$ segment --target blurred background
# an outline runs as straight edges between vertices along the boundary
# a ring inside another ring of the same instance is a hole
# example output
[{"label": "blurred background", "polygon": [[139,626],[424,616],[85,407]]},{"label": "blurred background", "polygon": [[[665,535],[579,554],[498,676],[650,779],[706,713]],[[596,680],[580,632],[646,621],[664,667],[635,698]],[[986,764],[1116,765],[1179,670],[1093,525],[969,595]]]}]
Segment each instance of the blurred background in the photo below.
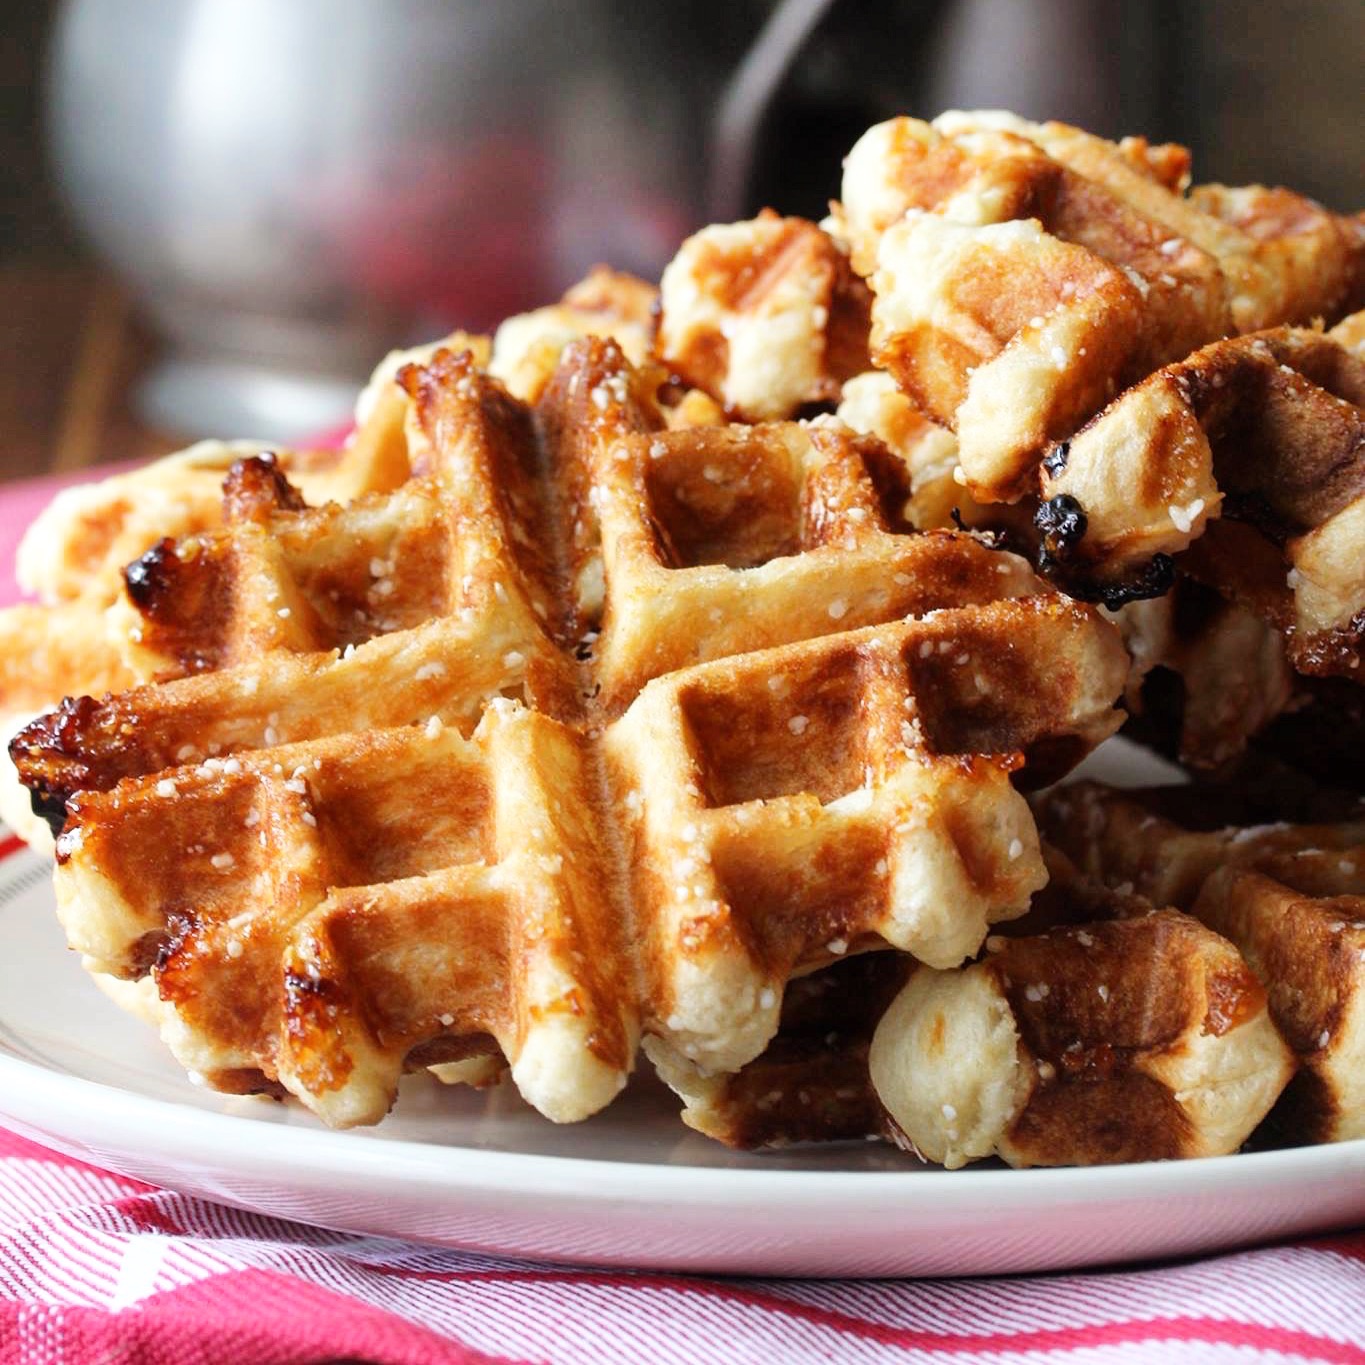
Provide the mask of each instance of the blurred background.
[{"label": "blurred background", "polygon": [[947,107],[1006,107],[1029,117],[1059,117],[1112,137],[1131,131],[1192,146],[1197,179],[1286,183],[1344,211],[1365,205],[1365,0],[733,0],[660,4],[601,0],[7,0],[0,58],[0,312],[8,361],[0,371],[0,479],[163,453],[209,433],[286,440],[344,422],[354,390],[383,351],[550,301],[598,259],[655,278],[683,235],[705,221],[741,217],[766,204],[819,218],[838,187],[840,158],[867,125],[898,111],[929,117]]}]

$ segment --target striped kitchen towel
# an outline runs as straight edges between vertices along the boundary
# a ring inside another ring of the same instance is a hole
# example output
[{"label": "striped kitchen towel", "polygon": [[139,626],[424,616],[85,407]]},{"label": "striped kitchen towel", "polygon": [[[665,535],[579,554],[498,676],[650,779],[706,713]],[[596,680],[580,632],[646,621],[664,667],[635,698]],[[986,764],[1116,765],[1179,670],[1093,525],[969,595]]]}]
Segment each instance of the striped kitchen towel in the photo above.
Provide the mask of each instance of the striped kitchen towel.
[{"label": "striped kitchen towel", "polygon": [[1284,1245],[1152,1269],[968,1281],[848,1281],[732,1280],[568,1269],[520,1263],[378,1238],[341,1234],[241,1212],[113,1175],[0,1131],[0,1361],[25,1365],[269,1363],[358,1360],[407,1365],[497,1361],[553,1362],[557,1365],[635,1365],[646,1361],[772,1364],[841,1361],[1104,1365],[1144,1361],[1365,1363],[1365,1233]]}]

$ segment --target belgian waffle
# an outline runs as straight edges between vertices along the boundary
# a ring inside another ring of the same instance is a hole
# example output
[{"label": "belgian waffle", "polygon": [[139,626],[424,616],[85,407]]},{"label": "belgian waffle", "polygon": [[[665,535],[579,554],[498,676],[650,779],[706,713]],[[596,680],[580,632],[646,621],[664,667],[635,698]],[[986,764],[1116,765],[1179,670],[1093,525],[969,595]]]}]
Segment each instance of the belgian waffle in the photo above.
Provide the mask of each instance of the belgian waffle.
[{"label": "belgian waffle", "polygon": [[[60,491],[27,530],[17,554],[16,575],[22,587],[39,601],[0,611],[0,714],[39,709],[66,695],[122,690],[136,679],[116,633],[106,627],[105,612],[122,593],[125,567],[162,539],[186,540],[220,525],[224,478],[238,461],[260,454],[266,447],[253,441],[203,441],[137,469]],[[345,503],[362,493],[390,489],[408,476],[406,446],[396,447],[391,429],[395,418],[402,435],[402,408],[391,406],[386,394],[392,358],[380,366],[358,408],[359,425],[349,444],[342,450],[272,450],[274,465],[288,474],[300,499],[314,504]]]},{"label": "belgian waffle", "polygon": [[[267,445],[249,441],[203,441],[137,469],[60,491],[27,531],[17,554],[16,573],[22,587],[46,604],[70,601],[105,604],[118,594],[123,567],[161,537],[193,535],[218,523],[222,480],[235,461],[260,453]],[[306,499],[315,502],[348,499],[367,488],[365,473],[357,469],[344,452],[277,450],[276,457]]]},{"label": "belgian waffle", "polygon": [[1332,321],[1365,302],[1365,226],[1283,190],[1210,186],[1182,195],[1171,187],[1169,160],[1106,142],[1063,124],[1031,124],[1007,115],[949,114],[930,124],[901,117],[865,133],[846,160],[842,196],[830,226],[850,247],[852,265],[872,286],[872,355],[933,418],[957,431],[966,483],[980,502],[1013,501],[1033,490],[1038,464],[1049,447],[1069,437],[1118,390],[1221,336],[1325,317]]},{"label": "belgian waffle", "polygon": [[1200,828],[1224,814],[1206,793],[1182,804],[1180,793],[1120,793],[1086,783],[1059,790],[1039,805],[1041,827],[1090,875],[1183,908],[1236,944],[1266,986],[1271,1017],[1296,1054],[1300,1068],[1272,1117],[1273,1130],[1299,1141],[1323,1141],[1365,1135],[1365,815],[1330,825],[1240,825]]},{"label": "belgian waffle", "polygon": [[1287,635],[1291,660],[1301,672],[1350,674],[1360,667],[1360,641],[1365,619],[1365,363],[1332,339],[1315,331],[1288,329],[1216,342],[1126,392],[1044,461],[1040,523],[1051,528],[1044,541],[1056,575],[1087,595],[1124,595],[1152,577],[1152,565],[1180,554],[1181,568],[1259,613]]},{"label": "belgian waffle", "polygon": [[1031,819],[1010,778],[1023,762],[1037,781],[1054,776],[1114,729],[1126,662],[1114,632],[1090,610],[1048,593],[1023,562],[963,534],[915,534],[899,516],[905,490],[883,448],[833,422],[667,432],[652,389],[612,342],[571,345],[534,411],[460,355],[403,370],[412,476],[397,489],[340,507],[307,508],[269,460],[242,461],[229,478],[223,529],[154,551],[130,571],[124,609],[148,683],[103,701],[75,700],[24,730],[11,750],[37,805],[60,824],[58,898],[70,940],[99,971],[157,978],[166,1040],[187,1066],[221,1089],[287,1089],[332,1123],[372,1121],[386,1112],[402,1067],[501,1053],[524,1096],[553,1119],[576,1119],[606,1103],[625,1079],[641,1031],[658,1057],[731,1070],[756,1057],[773,1033],[786,981],[852,951],[890,945],[944,967],[973,952],[991,922],[1022,912],[1043,876]]},{"label": "belgian waffle", "polygon": [[1016,1166],[1084,1164],[1221,1154],[1237,1150],[1261,1123],[1293,1073],[1293,1057],[1268,1018],[1265,992],[1233,946],[1189,916],[1087,884],[1053,851],[1048,858],[1052,881],[1036,898],[1028,916],[988,939],[985,953],[972,965],[938,970],[892,955],[876,955],[793,983],[779,1033],[761,1056],[734,1075],[666,1075],[683,1093],[687,1123],[736,1147],[883,1137],[949,1168],[994,1155]]},{"label": "belgian waffle", "polygon": [[1233,945],[1187,916],[1143,906],[1140,915],[998,940],[983,961],[950,972],[918,971],[884,1015],[870,1046],[871,1082],[904,1141],[926,1156],[952,1167],[994,1153],[1015,1166],[1081,1164],[1225,1154],[1237,1150],[1264,1118],[1293,1074],[1293,1058],[1270,1020],[1264,991]]},{"label": "belgian waffle", "polygon": [[685,241],[661,278],[657,354],[662,365],[720,402],[729,414],[751,421],[794,417],[805,405],[837,400],[843,381],[868,368],[869,294],[832,238],[813,223],[765,211],[753,220],[707,227]]},{"label": "belgian waffle", "polygon": [[1183,158],[1136,143],[1115,145],[1060,124],[1031,124],[1004,114],[949,114],[930,125],[903,118],[872,128],[852,151],[831,226],[873,289],[872,357],[928,417],[954,431],[955,448],[894,414],[882,380],[845,400],[859,425],[898,431],[921,484],[917,515],[1001,528],[1022,546],[1032,539],[1018,513],[992,517],[989,504],[1041,500],[1033,551],[1045,572],[1072,593],[1115,606],[1165,593],[1180,568],[1283,633],[1292,665],[1303,674],[1351,676],[1359,667],[1365,588],[1360,579],[1360,473],[1365,457],[1360,319],[1348,317],[1331,332],[1277,324],[1337,319],[1361,302],[1365,279],[1365,226],[1282,190],[1204,186],[1187,193]]},{"label": "belgian waffle", "polygon": [[537,401],[558,365],[561,354],[570,343],[591,336],[614,340],[632,365],[643,366],[651,357],[658,289],[635,276],[598,265],[579,283],[569,288],[558,303],[507,319],[496,329],[488,365],[489,373],[502,380],[511,394],[529,403]]},{"label": "belgian waffle", "polygon": [[[189,537],[219,523],[223,477],[235,461],[260,452],[258,443],[206,441],[132,472],[62,491],[34,522],[21,543],[16,568],[21,585],[41,601],[0,610],[0,713],[39,709],[70,693],[119,691],[134,680],[118,645],[105,628],[104,611],[119,596],[123,567],[163,536]],[[363,476],[344,453],[283,451],[275,456],[305,495],[318,500],[349,497],[363,485]]]},{"label": "belgian waffle", "polygon": [[[164,538],[184,543],[222,523],[225,478],[236,463],[265,451],[265,443],[204,441],[141,468],[60,492],[24,535],[16,568],[21,585],[41,602],[0,612],[0,713],[32,712],[63,696],[118,691],[148,674],[151,660],[116,612],[111,630],[102,615],[120,596],[126,566]],[[564,345],[591,333],[617,338],[631,359],[642,364],[648,354],[656,289],[632,276],[597,266],[554,305],[505,321],[494,340],[459,332],[412,350],[394,352],[381,361],[356,403],[356,427],[341,450],[270,450],[276,465],[307,506],[345,505],[365,493],[388,493],[410,478],[411,462],[406,426],[410,398],[395,377],[405,365],[428,359],[441,349],[466,351],[522,398],[534,400],[553,373]],[[678,424],[718,420],[715,414],[700,411],[699,395],[681,395]],[[182,667],[161,659],[162,671]]]},{"label": "belgian waffle", "polygon": [[[697,1129],[737,1145],[880,1135],[950,1166],[994,1154],[1018,1166],[1198,1155],[1235,1150],[1265,1115],[1291,1140],[1360,1132],[1359,829],[1183,832],[1167,799],[1133,823],[1113,793],[1048,797],[1045,824],[1070,800],[1112,816],[1116,837],[1056,838],[1110,887],[1088,883],[1039,834],[1019,787],[1053,780],[1113,729],[1126,660],[1103,616],[1056,594],[1001,543],[1024,545],[1054,582],[1111,605],[1174,590],[1118,614],[1137,659],[1127,693],[1157,717],[1156,679],[1180,676],[1184,754],[1211,765],[1344,693],[1358,721],[1362,598],[1357,537],[1364,313],[1320,329],[1365,302],[1365,226],[1281,190],[1190,185],[1187,153],[991,114],[873,128],[849,157],[843,200],[825,226],[773,214],[697,232],[654,287],[600,267],[552,307],[386,358],[366,392],[345,454],[319,458],[218,449],[51,514],[47,616],[7,618],[22,643],[67,613],[99,614],[106,653],[82,655],[81,696],[23,728],[10,753],[58,839],[58,905],[72,947],[145,1011],[188,1070],[220,1090],[291,1094],[337,1126],[382,1118],[406,1067],[483,1085],[508,1068],[524,1098],[555,1121],[578,1120],[612,1100],[643,1047]],[[1140,898],[1113,869],[1138,850],[1166,865]],[[58,694],[44,678],[0,678],[28,706]]]},{"label": "belgian waffle", "polygon": [[[205,441],[138,469],[61,491],[28,529],[19,549],[16,568],[21,585],[41,600],[0,610],[0,733],[8,740],[21,723],[65,696],[118,693],[138,679],[117,630],[110,630],[109,612],[123,588],[123,568],[163,538],[188,539],[220,524],[224,477],[237,461],[260,453],[260,443]],[[375,460],[375,427],[362,424],[354,443],[344,451],[275,451],[275,467],[288,471],[301,497],[315,502],[348,501],[360,492],[385,487],[407,476],[406,452],[391,453],[387,464]],[[0,764],[0,817],[35,847],[45,850],[51,842],[33,819],[10,764]]]}]

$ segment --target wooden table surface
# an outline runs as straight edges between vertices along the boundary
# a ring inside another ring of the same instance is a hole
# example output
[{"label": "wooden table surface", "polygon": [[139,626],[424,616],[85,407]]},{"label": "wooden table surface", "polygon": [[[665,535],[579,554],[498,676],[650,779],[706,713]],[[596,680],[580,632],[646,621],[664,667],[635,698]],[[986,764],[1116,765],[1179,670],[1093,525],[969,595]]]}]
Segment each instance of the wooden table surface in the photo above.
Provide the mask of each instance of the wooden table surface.
[{"label": "wooden table surface", "polygon": [[0,369],[0,481],[74,470],[109,462],[159,456],[187,444],[197,434],[153,428],[138,418],[130,407],[130,395],[155,353],[155,344],[134,315],[121,289],[91,265],[20,258],[0,263],[0,319],[6,363]]}]

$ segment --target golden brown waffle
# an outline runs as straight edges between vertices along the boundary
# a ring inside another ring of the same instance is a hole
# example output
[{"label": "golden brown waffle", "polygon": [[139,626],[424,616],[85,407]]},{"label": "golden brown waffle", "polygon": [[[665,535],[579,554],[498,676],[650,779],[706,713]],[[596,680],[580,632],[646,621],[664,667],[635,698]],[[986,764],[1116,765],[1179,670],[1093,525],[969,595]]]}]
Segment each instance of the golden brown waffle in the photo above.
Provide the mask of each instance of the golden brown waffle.
[{"label": "golden brown waffle", "polygon": [[[951,114],[929,125],[902,118],[870,130],[851,153],[834,225],[873,288],[873,356],[930,417],[955,429],[957,470],[947,446],[916,431],[902,439],[921,471],[917,515],[991,526],[990,504],[1039,496],[1040,565],[1070,592],[1115,605],[1165,592],[1178,566],[1283,632],[1294,667],[1303,673],[1351,676],[1359,667],[1365,616],[1365,503],[1359,495],[1365,464],[1365,363],[1357,353],[1360,323],[1349,317],[1331,333],[1286,327],[1228,339],[1225,334],[1288,321],[1333,320],[1360,303],[1365,276],[1365,227],[1282,190],[1207,186],[1183,196],[1170,156],[1108,143],[1060,124],[1030,124],[1006,115]],[[866,399],[848,404],[862,426],[893,433],[898,421],[879,392],[871,418]],[[1006,515],[999,527],[1026,545],[1020,517]],[[1272,714],[1276,699],[1266,696],[1255,709]]]},{"label": "golden brown waffle", "polygon": [[806,404],[836,401],[843,381],[868,368],[869,295],[834,241],[814,223],[765,211],[754,220],[706,227],[685,242],[662,276],[657,351],[660,364],[719,401],[731,416],[751,421],[794,417]]},{"label": "golden brown waffle", "polygon": [[969,966],[937,971],[893,954],[877,954],[793,983],[779,1033],[761,1056],[733,1075],[664,1074],[685,1096],[684,1120],[700,1131],[738,1147],[883,1136],[950,1168],[993,1155],[1017,1166],[1082,1164],[1220,1154],[1236,1150],[1262,1121],[1293,1073],[1293,1058],[1269,1020],[1264,991],[1232,945],[1187,916],[1083,883],[1054,852],[1048,859],[1053,878],[1026,917],[989,939],[983,958]]},{"label": "golden brown waffle", "polygon": [[1087,783],[1061,789],[1039,803],[1039,819],[1045,832],[1090,875],[1161,901],[1180,906],[1235,943],[1266,986],[1271,1017],[1297,1055],[1300,1069],[1272,1119],[1278,1135],[1299,1142],[1365,1136],[1365,814],[1340,824],[1197,827],[1190,812],[1216,818],[1225,813],[1208,796],[1196,793],[1174,820],[1166,812],[1179,797],[1158,792],[1122,793]]},{"label": "golden brown waffle", "polygon": [[932,418],[956,430],[967,485],[980,502],[1013,501],[1033,490],[1038,463],[1050,446],[1069,437],[1117,391],[1220,336],[1325,317],[1330,321],[1364,304],[1365,226],[1282,190],[1205,188],[1183,197],[1145,157],[1062,124],[1030,124],[1007,115],[952,114],[929,124],[902,118],[869,129],[846,160],[842,196],[831,226],[850,245],[853,266],[872,285],[872,354]]},{"label": "golden brown waffle", "polygon": [[59,844],[59,899],[70,939],[100,971],[158,978],[166,1039],[188,1067],[225,1089],[285,1088],[336,1124],[382,1117],[403,1067],[500,1051],[525,1097],[556,1119],[578,1118],[604,1104],[624,1080],[641,1030],[659,1057],[730,1070],[752,1059],[771,1037],[787,979],[864,947],[890,945],[945,966],[973,952],[991,922],[1022,911],[1042,875],[1030,817],[1010,778],[1022,761],[1039,780],[1056,774],[1114,728],[1125,662],[1115,634],[1089,610],[1044,592],[1025,564],[962,534],[917,535],[901,522],[899,468],[878,445],[829,422],[665,433],[650,389],[611,342],[572,346],[534,413],[463,356],[404,371],[413,476],[391,494],[310,510],[266,460],[241,463],[229,479],[225,528],[147,557],[128,576],[145,668],[177,675],[104,701],[75,701],[26,730],[12,750],[41,808],[70,822]]},{"label": "golden brown waffle", "polygon": [[[40,601],[0,611],[0,713],[40,709],[65,696],[123,690],[135,680],[135,660],[130,660],[117,631],[106,624],[105,611],[121,595],[125,567],[162,539],[187,540],[221,523],[224,478],[238,461],[263,453],[263,443],[205,441],[131,471],[61,491],[30,526],[19,548],[15,572],[21,585]],[[409,465],[403,426],[407,399],[389,394],[398,356],[381,363],[358,406],[358,427],[343,450],[273,450],[274,465],[288,475],[301,500],[314,504],[345,503],[365,492],[388,491],[408,477]],[[455,334],[460,341],[479,346],[478,340]]]},{"label": "golden brown waffle", "polygon": [[[118,595],[123,567],[163,536],[189,536],[218,524],[223,480],[233,463],[271,448],[264,443],[247,441],[204,441],[132,471],[61,491],[33,523],[22,541],[15,566],[21,586],[47,604],[78,600],[93,605],[107,604]],[[345,501],[377,485],[346,451],[275,451],[276,459],[309,502]]]},{"label": "golden brown waffle", "polygon": [[536,402],[553,375],[565,346],[589,336],[614,340],[632,365],[641,366],[650,358],[659,290],[637,277],[598,265],[579,283],[569,288],[558,303],[507,319],[497,329],[487,370],[503,382],[512,395],[529,403]]},{"label": "golden brown waffle", "polygon": [[1234,946],[1186,915],[1144,906],[1134,917],[1094,922],[1020,938],[992,938],[985,959],[954,971],[917,970],[880,1022],[869,1052],[870,1079],[903,1140],[926,1157],[950,1166],[993,1154],[1016,1166],[1088,1164],[1224,1154],[1238,1150],[1269,1111],[1293,1073],[1293,1059],[1267,1013],[1265,993]]},{"label": "golden brown waffle", "polygon": [[[34,522],[21,543],[16,568],[20,584],[42,600],[0,610],[0,714],[39,710],[66,695],[122,690],[135,680],[116,638],[107,630],[103,613],[121,591],[123,567],[163,536],[188,537],[219,523],[223,477],[236,460],[259,453],[261,446],[250,442],[204,442],[133,471],[62,491]],[[280,452],[276,458],[308,497],[349,497],[358,486],[359,471],[347,455],[336,452]]]},{"label": "golden brown waffle", "polygon": [[1318,331],[1285,329],[1214,343],[1129,390],[1045,460],[1039,520],[1055,576],[1089,596],[1141,594],[1155,567],[1179,554],[1182,568],[1268,620],[1286,634],[1291,661],[1303,672],[1352,674],[1359,669],[1365,603],[1365,362]]}]

